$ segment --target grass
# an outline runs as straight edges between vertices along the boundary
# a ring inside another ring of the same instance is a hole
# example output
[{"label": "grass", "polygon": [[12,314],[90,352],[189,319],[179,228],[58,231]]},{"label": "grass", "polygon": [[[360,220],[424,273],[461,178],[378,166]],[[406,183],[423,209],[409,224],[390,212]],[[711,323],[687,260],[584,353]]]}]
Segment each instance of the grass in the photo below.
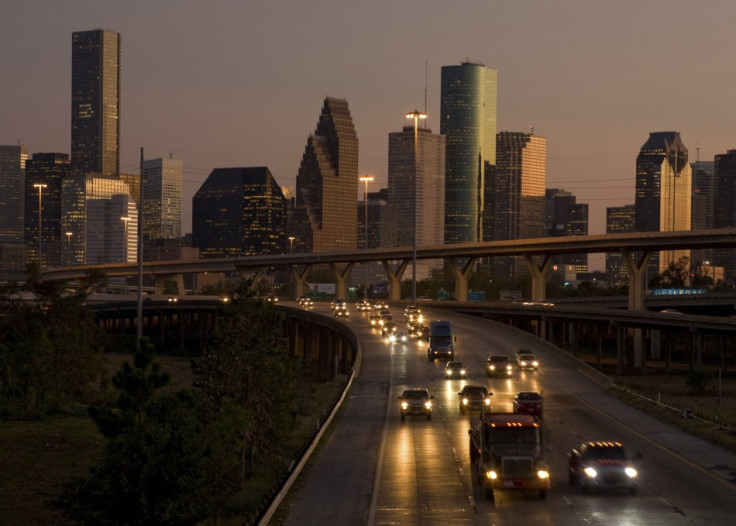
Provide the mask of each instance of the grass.
[{"label": "grass", "polygon": [[[59,494],[63,483],[75,477],[87,475],[90,466],[102,457],[106,441],[88,416],[67,416],[50,417],[35,421],[13,421],[0,423],[0,524],[7,526],[34,524],[64,524],[63,517],[46,504]],[[342,376],[330,382],[313,382],[306,379],[300,392],[304,394],[300,411],[294,418],[293,432],[283,444],[284,467],[299,458],[305,443],[329,412],[347,380]],[[270,500],[284,473],[275,471],[268,465],[250,485],[241,503],[249,505],[263,505]],[[191,361],[187,358],[161,356],[157,359],[172,378],[171,388],[190,388],[192,384]],[[132,355],[107,355],[109,374],[117,372],[124,361],[132,361]],[[241,519],[232,524],[243,524]]]}]

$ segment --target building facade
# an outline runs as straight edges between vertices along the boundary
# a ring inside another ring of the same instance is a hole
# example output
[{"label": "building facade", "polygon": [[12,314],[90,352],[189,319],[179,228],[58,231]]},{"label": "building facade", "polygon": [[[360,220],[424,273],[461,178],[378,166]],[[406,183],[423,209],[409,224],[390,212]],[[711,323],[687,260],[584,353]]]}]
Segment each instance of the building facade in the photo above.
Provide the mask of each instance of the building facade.
[{"label": "building facade", "polygon": [[74,32],[72,36],[71,152],[73,169],[81,174],[98,173],[104,176],[119,175],[120,130],[121,54],[121,36],[116,31],[98,30]]},{"label": "building facade", "polygon": [[[545,230],[546,234],[555,237],[588,235],[588,225],[589,207],[587,203],[576,203],[576,197],[572,193],[561,189],[546,189],[545,194],[546,209]],[[574,267],[576,275],[588,272],[588,253],[556,256],[553,262],[558,265],[565,265]]]},{"label": "building facade", "polygon": [[[377,192],[368,192],[367,205],[368,228],[364,230],[366,211],[366,201],[358,201],[357,218],[360,232],[367,232],[367,244],[364,244],[362,236],[359,248],[388,248],[398,246],[398,213],[396,207],[388,202],[388,189],[384,188]],[[381,262],[367,262],[356,265],[351,273],[349,284],[356,287],[361,287],[369,292],[368,297],[374,297],[377,291],[385,291],[387,286],[387,278]]]},{"label": "building facade", "polygon": [[[417,129],[417,155],[415,163],[414,126],[405,126],[401,132],[389,133],[388,166],[388,201],[397,211],[397,235],[396,246],[412,246],[416,237],[416,246],[442,245],[444,241],[445,179],[445,139],[443,135],[433,134],[430,129],[424,128]],[[417,280],[428,278],[431,269],[442,268],[443,260],[417,260]]]},{"label": "building facade", "polygon": [[315,132],[308,139],[296,179],[295,205],[288,229],[289,235],[295,237],[299,249],[308,252],[319,252],[337,250],[349,250],[357,248],[358,145],[358,140],[346,99],[326,97]]},{"label": "building facade", "polygon": [[27,152],[24,146],[0,146],[0,278],[6,280],[20,280],[24,278],[26,254],[24,239],[24,206],[25,168],[27,157]]},{"label": "building facade", "polygon": [[446,136],[445,202],[444,243],[477,242],[491,238],[483,231],[483,214],[492,211],[485,203],[485,188],[493,166],[496,162],[497,96],[497,71],[476,63],[464,62],[459,65],[445,66],[441,68],[441,101],[440,134]]},{"label": "building facade", "polygon": [[[494,203],[495,209],[494,240],[507,240],[545,237],[546,138],[521,132],[500,132],[497,136]],[[528,276],[528,268],[526,262],[513,257],[500,257],[494,259],[494,271],[502,277],[509,279]]]},{"label": "building facade", "polygon": [[192,215],[193,224],[192,237],[193,246],[199,249],[200,258],[218,258],[281,254],[287,251],[285,230],[286,218],[286,201],[280,188],[267,167],[249,167],[245,168],[218,168],[213,170],[193,198]]},{"label": "building facade", "polygon": [[[606,234],[625,233],[630,233],[634,232],[635,222],[635,206],[632,204],[622,206],[606,208]],[[607,252],[605,257],[606,267],[606,279],[609,285],[618,287],[628,285],[629,281],[628,269],[624,260],[621,252]]]},{"label": "building facade", "polygon": [[182,173],[183,165],[181,160],[158,158],[160,159],[144,160],[143,165],[143,236],[145,241],[180,239],[182,235],[181,221],[182,207]]},{"label": "building facade", "polygon": [[[714,161],[714,189],[713,212],[713,228],[736,228],[736,150],[729,150],[724,154],[716,155]],[[731,284],[736,280],[736,249],[713,249],[715,264],[723,267],[724,279]]]},{"label": "building facade", "polygon": [[61,229],[61,204],[62,182],[71,175],[69,155],[62,153],[34,153],[26,163],[25,190],[25,238],[27,263],[40,262],[41,267],[62,266],[70,263],[64,259],[64,244],[68,237]]},{"label": "building facade", "polygon": [[[635,232],[666,232],[691,230],[691,205],[692,179],[687,149],[682,142],[679,132],[651,132],[649,138],[641,148],[636,160],[635,219]],[[653,254],[648,267],[655,272],[662,272],[669,264],[677,261],[684,257],[690,258],[690,250],[669,250]]]},{"label": "building facade", "polygon": [[[691,230],[713,229],[714,217],[714,161],[698,161],[691,163],[692,181],[691,214]],[[691,250],[691,257],[693,265],[702,264],[709,265],[713,260],[713,249],[708,248]]]}]

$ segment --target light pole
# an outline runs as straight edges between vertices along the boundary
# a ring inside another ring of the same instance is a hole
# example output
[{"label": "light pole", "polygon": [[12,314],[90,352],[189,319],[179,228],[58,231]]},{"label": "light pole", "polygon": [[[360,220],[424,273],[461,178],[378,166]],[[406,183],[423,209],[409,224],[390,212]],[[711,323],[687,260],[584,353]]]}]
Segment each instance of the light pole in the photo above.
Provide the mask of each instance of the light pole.
[{"label": "light pole", "polygon": [[72,264],[70,263],[72,259],[70,256],[71,246],[71,240],[73,233],[74,232],[69,231],[65,232],[65,233],[67,241],[66,248],[66,264]]},{"label": "light pole", "polygon": [[[127,263],[128,251],[128,224],[131,218],[127,216],[119,218],[124,222],[124,239],[123,246],[124,248],[123,263]],[[127,284],[127,277],[126,282]]]},{"label": "light pole", "polygon": [[42,261],[42,189],[47,188],[47,184],[41,183],[36,183],[32,186],[38,189],[38,256],[39,268],[43,268]]},{"label": "light pole", "polygon": [[416,260],[417,238],[417,181],[418,159],[418,121],[421,119],[426,119],[427,115],[416,110],[406,114],[406,118],[414,120],[414,162],[413,185],[413,229],[412,252],[412,305],[416,305]]},{"label": "light pole", "polygon": [[[364,249],[368,249],[368,199],[367,201],[368,184],[374,180],[374,177],[366,174],[358,179],[365,183],[364,198]],[[364,298],[368,299],[368,264],[365,262],[364,273],[365,282],[364,285]]]},{"label": "light pole", "polygon": [[[296,297],[296,292],[294,289],[294,281],[292,268],[293,267],[289,266],[289,270],[291,289],[292,295],[295,299]],[[293,245],[295,238],[295,236],[289,236],[288,238],[290,245],[290,254],[294,253],[293,252]]]}]

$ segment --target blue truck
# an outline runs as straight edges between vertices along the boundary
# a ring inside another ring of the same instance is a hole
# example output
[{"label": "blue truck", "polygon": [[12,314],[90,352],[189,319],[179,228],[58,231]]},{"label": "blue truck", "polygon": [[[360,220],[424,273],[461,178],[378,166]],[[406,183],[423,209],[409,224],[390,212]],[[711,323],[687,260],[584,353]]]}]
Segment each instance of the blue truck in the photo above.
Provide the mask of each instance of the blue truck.
[{"label": "blue truck", "polygon": [[455,355],[454,348],[454,344],[455,338],[452,331],[452,323],[446,320],[430,321],[428,341],[428,360],[432,361],[436,358],[444,357],[453,360]]}]

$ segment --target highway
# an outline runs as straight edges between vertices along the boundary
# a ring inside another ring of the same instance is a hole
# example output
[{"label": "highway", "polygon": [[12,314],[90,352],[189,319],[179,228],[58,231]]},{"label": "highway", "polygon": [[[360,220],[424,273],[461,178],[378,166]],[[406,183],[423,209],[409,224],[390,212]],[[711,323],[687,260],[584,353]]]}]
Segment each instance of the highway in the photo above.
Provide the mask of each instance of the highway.
[{"label": "highway", "polygon": [[[296,497],[285,524],[444,525],[448,524],[541,525],[731,525],[736,508],[736,456],[726,452],[639,413],[604,393],[603,388],[547,345],[529,335],[487,321],[443,312],[441,316],[454,322],[457,358],[469,365],[469,380],[445,380],[443,373],[444,361],[428,362],[425,348],[413,342],[390,346],[368,327],[367,321],[353,308],[348,323],[363,345],[362,369],[346,402],[311,466],[296,486]],[[552,485],[546,500],[539,500],[535,493],[496,492],[495,502],[487,501],[470,465],[468,445],[468,416],[460,414],[457,393],[464,383],[483,383],[493,392],[493,410],[510,411],[513,394],[527,390],[544,393],[545,459],[550,466]],[[641,476],[637,495],[615,492],[587,495],[567,483],[567,452],[585,440],[620,440],[630,451],[642,453],[637,465]],[[491,352],[512,355],[519,347],[533,348],[542,363],[539,371],[515,371],[510,379],[486,378],[483,362]],[[401,423],[397,396],[407,386],[426,386],[435,397],[432,421],[410,416]],[[403,330],[403,310],[392,308],[394,319]],[[317,308],[329,315],[327,304]],[[424,312],[432,320],[440,314]]]}]

